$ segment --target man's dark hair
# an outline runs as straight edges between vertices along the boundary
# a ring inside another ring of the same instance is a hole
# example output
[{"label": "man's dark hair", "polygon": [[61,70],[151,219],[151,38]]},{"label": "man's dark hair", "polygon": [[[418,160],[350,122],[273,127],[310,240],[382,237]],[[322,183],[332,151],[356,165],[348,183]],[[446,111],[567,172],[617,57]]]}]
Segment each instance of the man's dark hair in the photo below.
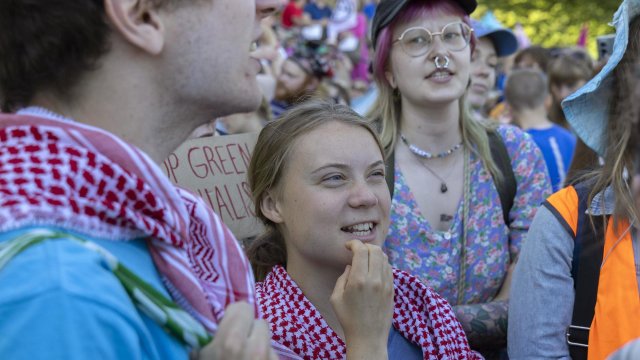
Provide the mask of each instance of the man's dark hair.
[{"label": "man's dark hair", "polygon": [[39,91],[45,89],[57,92],[62,96],[68,96],[70,91],[84,72],[96,68],[98,59],[108,50],[108,36],[110,29],[106,22],[102,0],[1,0],[0,5],[0,103],[1,111],[12,111],[31,102],[34,95]]}]

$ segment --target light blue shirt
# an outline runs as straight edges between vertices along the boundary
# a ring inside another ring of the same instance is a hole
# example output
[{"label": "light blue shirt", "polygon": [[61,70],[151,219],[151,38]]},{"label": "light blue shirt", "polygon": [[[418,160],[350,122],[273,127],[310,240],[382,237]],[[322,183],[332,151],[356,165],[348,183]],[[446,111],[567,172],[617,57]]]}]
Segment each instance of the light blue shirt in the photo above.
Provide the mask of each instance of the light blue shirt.
[{"label": "light blue shirt", "polygon": [[[50,240],[25,250],[9,262],[0,272],[0,359],[80,359],[188,359],[189,350],[148,317],[137,310],[121,284],[104,263],[103,257],[71,240]],[[169,296],[163,285],[143,240],[120,242],[90,238],[83,235],[73,234],[94,242],[108,250],[130,269],[164,295]],[[0,234],[0,242],[12,239],[28,230],[27,228]]]}]

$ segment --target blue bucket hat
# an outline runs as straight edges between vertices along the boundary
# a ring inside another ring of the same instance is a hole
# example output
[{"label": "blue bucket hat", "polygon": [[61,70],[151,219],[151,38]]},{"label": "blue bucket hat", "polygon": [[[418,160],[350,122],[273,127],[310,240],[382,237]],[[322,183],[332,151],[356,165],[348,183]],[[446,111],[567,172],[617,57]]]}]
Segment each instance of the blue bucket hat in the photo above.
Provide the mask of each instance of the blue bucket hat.
[{"label": "blue bucket hat", "polygon": [[481,21],[471,19],[471,24],[474,30],[474,32],[477,38],[488,37],[492,42],[496,50],[496,55],[499,57],[507,56],[516,52],[518,48],[518,42],[516,37],[512,31],[502,27],[491,26]]},{"label": "blue bucket hat", "polygon": [[569,96],[561,103],[567,120],[584,143],[602,156],[605,152],[606,147],[605,140],[605,130],[608,122],[611,100],[613,93],[613,71],[620,62],[627,48],[629,33],[629,24],[640,12],[640,0],[624,0],[614,15],[612,24],[616,30],[612,54],[603,69],[593,78],[577,91]]}]

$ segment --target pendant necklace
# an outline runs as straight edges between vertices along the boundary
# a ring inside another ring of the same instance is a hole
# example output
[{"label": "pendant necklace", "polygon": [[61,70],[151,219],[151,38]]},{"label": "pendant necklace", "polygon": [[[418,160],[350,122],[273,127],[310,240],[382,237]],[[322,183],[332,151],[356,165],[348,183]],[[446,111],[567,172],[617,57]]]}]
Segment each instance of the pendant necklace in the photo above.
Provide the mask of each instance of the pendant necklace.
[{"label": "pendant necklace", "polygon": [[[418,158],[418,162],[441,182],[440,188],[440,192],[444,194],[448,191],[448,187],[445,180],[440,176],[432,169],[419,159]],[[457,156],[454,160],[453,164],[451,164],[451,168],[448,175],[447,174],[447,178],[450,176],[454,169],[457,162]]]},{"label": "pendant necklace", "polygon": [[[435,177],[441,182],[440,188],[440,192],[444,194],[448,191],[448,187],[445,180],[440,176],[432,169],[423,162],[422,159],[426,159],[443,158],[447,157],[455,152],[463,146],[463,141],[457,144],[448,150],[437,154],[433,154],[417,147],[409,142],[403,134],[400,134],[401,139],[413,154],[419,157],[418,162]],[[455,163],[451,165],[451,169],[447,178],[452,174]]]}]

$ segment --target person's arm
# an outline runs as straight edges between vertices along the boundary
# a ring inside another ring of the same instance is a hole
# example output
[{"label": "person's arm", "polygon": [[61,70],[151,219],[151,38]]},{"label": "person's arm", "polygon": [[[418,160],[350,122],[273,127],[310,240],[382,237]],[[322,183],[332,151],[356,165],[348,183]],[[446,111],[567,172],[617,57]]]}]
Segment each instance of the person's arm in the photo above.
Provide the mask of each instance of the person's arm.
[{"label": "person's arm", "polygon": [[121,284],[105,264],[102,256],[70,240],[49,240],[25,250],[13,258],[0,271],[0,357],[8,359],[89,359],[93,358],[114,359],[137,358],[153,359],[170,358],[188,358],[187,348],[151,320],[138,312]]},{"label": "person's arm", "polygon": [[453,309],[467,336],[470,346],[475,349],[494,348],[500,347],[506,345],[507,331],[507,322],[508,300],[500,300],[486,303],[454,306]]},{"label": "person's arm", "polygon": [[511,159],[512,168],[517,185],[517,189],[512,208],[509,214],[510,219],[509,230],[509,244],[510,264],[501,288],[492,301],[485,303],[454,306],[454,310],[468,337],[471,346],[475,348],[493,348],[506,345],[509,301],[509,294],[512,284],[512,277],[520,249],[537,209],[551,193],[551,183],[543,157],[539,149],[529,135],[512,126],[501,126],[499,130]]},{"label": "person's arm", "polygon": [[[538,209],[552,192],[551,180],[542,153],[530,135],[512,126],[502,126],[501,131],[511,159],[513,171],[517,185],[517,189],[513,204],[509,214],[509,242],[510,262],[512,266],[517,259],[522,245],[525,241],[527,234]],[[507,286],[511,284],[504,282]]]},{"label": "person's arm", "polygon": [[533,222],[515,270],[510,297],[509,322],[508,334],[509,338],[508,348],[510,359],[537,359],[541,358],[570,359],[565,337],[565,331],[571,320],[574,299],[573,282],[571,275],[571,267],[573,248],[573,240],[565,229],[548,209],[541,206]]}]

